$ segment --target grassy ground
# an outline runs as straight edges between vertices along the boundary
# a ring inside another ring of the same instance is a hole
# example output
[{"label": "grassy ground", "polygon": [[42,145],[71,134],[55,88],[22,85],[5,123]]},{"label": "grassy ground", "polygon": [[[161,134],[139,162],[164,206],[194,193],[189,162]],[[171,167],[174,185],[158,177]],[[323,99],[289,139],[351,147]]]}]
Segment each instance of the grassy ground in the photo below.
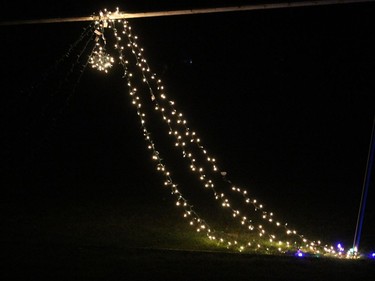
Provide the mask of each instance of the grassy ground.
[{"label": "grassy ground", "polygon": [[229,253],[211,244],[202,236],[197,235],[180,216],[170,201],[157,200],[153,203],[124,196],[64,196],[47,196],[19,197],[3,201],[1,206],[4,217],[2,221],[1,280],[38,280],[43,279],[56,280],[153,280],[157,277],[161,280],[189,280],[193,279],[204,280],[371,280],[375,274],[375,267],[372,261],[364,260],[356,261],[313,258],[299,259],[295,257]]},{"label": "grassy ground", "polygon": [[3,230],[10,242],[22,243],[27,241],[34,243],[49,243],[54,244],[65,243],[73,245],[93,245],[101,247],[162,248],[203,249],[214,249],[212,245],[208,244],[204,236],[196,235],[188,226],[187,222],[182,220],[168,202],[158,202],[158,205],[147,202],[126,198],[111,199],[103,197],[97,198],[85,198],[81,196],[78,198],[58,198],[33,201],[33,200],[20,202],[16,201],[6,203],[8,212],[3,226]]}]

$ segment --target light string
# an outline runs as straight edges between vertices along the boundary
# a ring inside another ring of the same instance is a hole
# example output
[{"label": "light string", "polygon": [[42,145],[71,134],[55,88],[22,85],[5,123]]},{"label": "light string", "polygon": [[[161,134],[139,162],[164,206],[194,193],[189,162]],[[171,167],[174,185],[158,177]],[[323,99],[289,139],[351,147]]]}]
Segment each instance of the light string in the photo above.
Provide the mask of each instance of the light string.
[{"label": "light string", "polygon": [[[191,163],[190,168],[194,171],[198,171],[200,180],[205,181],[205,187],[210,187],[213,191],[216,199],[221,199],[223,207],[227,207],[231,209],[233,217],[239,217],[240,211],[232,208],[230,203],[224,193],[219,194],[214,188],[213,180],[207,179],[206,181],[206,176],[203,172],[203,168],[197,168],[197,166],[194,162],[196,161],[191,152],[185,149],[187,142],[184,142],[184,134],[174,130],[170,125],[174,123],[166,116],[164,108],[159,106],[158,100],[155,96],[149,83],[145,76],[145,68],[148,73],[149,71],[149,67],[145,59],[141,58],[142,49],[135,50],[139,47],[134,42],[130,42],[130,45],[133,49],[133,54],[137,54],[137,64],[142,71],[143,78],[150,88],[151,97],[155,102],[155,109],[161,112],[163,120],[167,122],[170,129],[169,134],[175,136],[176,140],[175,145],[181,148],[183,156],[189,158]],[[176,114],[177,110],[174,107],[174,102],[167,99],[165,93],[161,92],[160,97],[166,100],[168,105],[172,108],[171,115],[177,117],[176,124],[183,124],[185,131],[185,135],[188,136],[191,129],[186,125],[187,121],[185,119],[181,120],[182,114],[180,113]],[[242,194],[245,198],[245,202],[253,204],[255,210],[262,209],[264,205],[260,204],[256,204],[256,200],[252,200],[246,196],[247,192],[245,189]],[[200,143],[200,139],[192,137],[190,140],[191,143],[195,143],[206,156],[207,152],[204,147]],[[269,223],[273,221],[273,212],[270,213],[270,218],[266,217],[267,212],[263,211],[262,218],[264,219],[268,219]],[[223,174],[214,163],[212,166],[213,171]],[[265,232],[261,225],[257,228],[261,237]],[[161,80],[157,80],[158,84],[158,90],[164,90]],[[296,234],[296,231],[287,229],[284,224],[287,234]],[[207,162],[215,162],[215,158],[209,157],[207,155]],[[241,223],[242,225],[246,224],[247,217],[242,217]],[[251,231],[255,228],[250,222],[247,226]],[[269,236],[271,241],[276,239],[274,235],[270,234]],[[240,188],[232,187],[232,190],[240,192]],[[128,37],[136,40],[137,38],[132,37],[130,32],[128,32]],[[278,221],[274,221],[277,226],[281,225]],[[194,136],[195,132],[190,135]],[[303,242],[307,242],[306,238]],[[303,238],[303,235],[298,237]],[[231,183],[228,179],[227,182]],[[145,67],[141,64],[145,64]],[[153,76],[150,78],[154,79]]]},{"label": "light string", "polygon": [[[193,207],[178,189],[178,185],[174,183],[170,174],[170,173],[163,162],[159,152],[158,151],[151,136],[151,134],[147,128],[145,119],[146,115],[142,110],[142,105],[140,96],[137,93],[138,89],[133,86],[132,80],[133,74],[128,70],[127,61],[123,58],[125,57],[123,53],[124,48],[120,46],[120,37],[117,36],[117,31],[115,27],[113,27],[114,34],[116,38],[117,43],[115,47],[118,50],[120,63],[124,68],[124,77],[127,81],[127,85],[129,88],[129,94],[132,100],[132,104],[137,107],[137,114],[140,120],[141,126],[145,140],[148,142],[148,149],[152,151],[152,159],[157,162],[156,166],[158,171],[164,175],[164,185],[171,188],[171,193],[177,197],[176,204],[177,206],[181,206],[185,209],[184,217],[191,217],[190,225],[194,225],[197,224],[196,232],[200,232],[206,229],[207,235],[212,232],[209,226],[198,214],[193,208]],[[115,22],[111,21],[112,25]]]},{"label": "light string", "polygon": [[[59,82],[56,87],[49,95],[51,101],[45,104],[39,111],[41,116],[47,115],[47,111],[50,106],[51,108],[52,98],[55,96],[61,91],[62,91],[63,85],[67,84],[69,80],[73,75],[78,63],[87,49],[88,45],[92,41],[93,37],[92,30],[94,27],[91,23],[83,32],[80,36],[78,40],[72,45],[64,56],[57,61],[55,69],[63,62],[70,57],[75,47],[78,47],[79,43],[81,43],[85,37],[90,37],[88,39],[80,50],[77,50],[78,54],[76,56],[77,59],[70,65],[67,72],[63,78]],[[74,85],[78,84],[79,80],[73,80]],[[34,124],[30,123],[28,127],[31,128]],[[37,122],[37,120],[30,120],[34,122]],[[54,112],[53,109],[49,111]]]},{"label": "light string", "polygon": [[[159,98],[156,98],[148,79],[146,78],[146,74],[150,72],[150,68],[146,61],[142,56],[143,49],[138,48],[138,46],[135,42],[136,37],[133,37],[129,29],[127,33],[129,40],[129,44],[128,46],[132,48],[132,53],[135,55],[138,66],[142,72],[143,80],[149,87],[151,98],[155,103],[155,109],[161,113],[164,121],[169,125],[169,134],[175,136],[176,140],[175,145],[181,148],[183,156],[189,158],[191,164],[190,166],[193,171],[198,171],[200,180],[203,181],[207,178],[203,172],[203,168],[196,168],[195,160],[192,156],[192,153],[185,149],[187,143],[183,141],[183,136],[172,128],[173,123],[167,116],[163,107],[160,107],[158,102]],[[224,193],[219,194],[214,188],[213,180],[207,179],[205,182],[205,187],[210,187],[213,191],[216,199],[221,198],[223,208],[224,207],[228,207],[232,212],[233,217],[240,217],[240,211],[232,208],[230,203]],[[189,135],[190,129],[186,126],[187,121],[180,118],[183,114],[176,114],[177,111],[174,107],[174,102],[167,99],[164,93],[160,93],[160,97],[167,100],[169,105],[172,107],[172,115],[178,117],[175,123],[178,124],[183,124],[186,134]],[[244,215],[241,219],[241,224],[247,226],[249,230],[254,230],[254,225]],[[193,138],[189,141],[196,143],[205,155],[207,153],[203,146],[199,144],[200,141],[198,137],[195,142]],[[266,232],[261,224],[257,227],[258,233],[262,237]],[[255,200],[251,202],[254,206],[255,210],[262,209],[262,204],[257,205]],[[274,234],[268,234],[270,242],[278,240]],[[250,203],[250,198],[246,197],[247,192],[245,189],[243,193],[246,203]],[[315,243],[310,242],[310,245],[305,245],[311,250],[315,250]],[[296,235],[296,231],[287,229],[284,224],[284,226],[287,230],[287,235],[292,234]],[[271,212],[268,221],[273,222],[273,213]],[[298,236],[306,243],[309,242],[302,235]],[[163,88],[163,87],[158,79],[158,90]],[[208,161],[216,162],[214,158],[207,157]],[[268,213],[263,211],[262,218],[267,219],[266,214]],[[213,170],[218,172],[217,167],[213,163]],[[152,74],[151,79],[155,79],[156,74]],[[240,191],[240,189],[233,187],[232,190]],[[124,28],[126,29],[128,23],[124,22]],[[282,225],[276,221],[275,224],[278,226]],[[280,241],[276,243],[280,246]],[[302,248],[303,246],[298,247]]]},{"label": "light string", "polygon": [[[64,110],[69,106],[71,98],[72,98],[81,79],[85,69],[92,54],[92,50],[89,49],[89,44],[93,42],[94,37],[92,31],[95,26],[92,24],[85,28],[79,39],[71,46],[65,56],[58,61],[58,63],[64,62],[68,58],[70,57],[73,50],[77,52],[75,61],[70,66],[66,75],[59,82],[55,89],[49,95],[51,101],[40,108],[40,118],[47,119],[49,131],[47,130],[41,132],[41,139],[35,140],[35,146],[31,152],[29,162],[33,160],[37,156],[38,152],[46,143],[46,142],[55,128],[58,118],[63,114]],[[31,133],[33,132],[37,123],[43,120],[32,117],[26,130],[25,130],[29,140],[33,141]],[[68,92],[63,95],[58,95],[62,103],[52,104],[52,98],[56,96],[58,92]],[[68,84],[69,78],[73,86],[70,88],[63,88],[63,85]],[[78,45],[87,37],[89,37],[80,48],[78,49]],[[78,69],[78,75],[75,73]],[[74,50],[75,47],[78,50]]]},{"label": "light string", "polygon": [[[84,61],[79,71],[79,75],[71,91],[66,100],[66,104],[65,108],[68,105],[71,99],[75,93],[77,87],[82,78],[84,71],[90,62],[90,59],[93,55],[95,48],[96,45],[94,45]],[[83,50],[80,54],[78,59],[79,61],[82,56],[82,55],[89,45],[93,39],[93,37],[91,37],[89,41],[85,44],[84,51]],[[63,107],[60,109],[60,113],[62,113],[64,109],[64,107]]]},{"label": "light string", "polygon": [[[190,163],[190,169],[198,175],[204,186],[212,190],[216,200],[221,200],[222,207],[230,209],[234,218],[240,218],[241,224],[245,226],[250,230],[256,229],[261,237],[267,233],[262,225],[254,226],[251,221],[245,216],[241,216],[242,212],[233,208],[229,199],[224,193],[220,193],[215,190],[213,181],[204,174],[204,168],[196,165],[196,159],[188,148],[190,144],[195,144],[204,156],[207,162],[211,167],[212,171],[221,175],[223,180],[227,183],[232,184],[226,177],[226,172],[222,171],[217,167],[215,158],[208,156],[207,150],[203,146],[196,133],[188,127],[186,119],[182,118],[183,114],[178,112],[175,108],[173,101],[167,99],[161,80],[156,78],[156,74],[151,73],[149,65],[142,55],[143,49],[136,44],[137,36],[132,35],[131,28],[125,20],[117,20],[123,23],[123,29],[122,34],[127,35],[128,41],[127,48],[130,49],[142,74],[142,82],[148,86],[151,99],[155,104],[155,111],[160,112],[163,120],[168,126],[170,135],[174,136],[176,140],[175,146],[181,149],[183,157],[189,159]],[[177,188],[177,185],[173,183],[170,173],[162,162],[158,152],[145,125],[145,113],[141,111],[140,95],[136,94],[137,88],[133,87],[132,80],[132,73],[128,71],[127,62],[124,58],[124,51],[125,47],[121,45],[121,39],[115,26],[115,21],[110,19],[110,12],[106,13],[102,13],[104,20],[95,22],[99,26],[95,32],[97,35],[104,36],[104,28],[111,28],[114,32],[116,40],[115,49],[119,49],[119,59],[125,70],[124,75],[127,79],[130,94],[132,97],[132,103],[137,106],[137,113],[140,119],[141,124],[145,139],[149,143],[148,148],[152,151],[153,159],[157,161],[157,170],[163,173],[165,180],[164,184],[171,187],[172,191],[178,198],[175,205],[182,205],[186,207],[184,216],[193,213],[197,221],[203,223],[198,227],[199,231],[209,226],[196,213],[192,211],[192,207]],[[255,211],[262,210],[261,218],[269,223],[279,227],[284,227],[287,235],[294,235],[301,239],[303,243],[299,245],[294,242],[296,248],[300,249],[309,250],[315,253],[320,253],[318,247],[322,248],[320,241],[316,242],[311,242],[295,231],[286,227],[287,224],[282,224],[273,218],[273,213],[264,211],[263,206],[255,199],[251,199],[248,195],[247,190],[232,186],[231,190],[242,195],[246,204],[253,206]],[[96,63],[90,61],[94,68],[106,71],[110,66],[105,69],[105,60],[101,60],[99,64],[97,59]],[[275,234],[267,234],[270,242],[279,245],[284,244],[279,239],[278,243]],[[333,247],[323,246],[324,252],[334,254]],[[156,85],[156,89],[157,95],[155,95],[149,79],[153,80]],[[166,108],[159,104],[166,102],[171,113],[167,114]],[[98,41],[97,45],[100,50],[105,50]],[[101,55],[107,57],[108,55],[103,51]],[[244,246],[239,247],[243,250],[249,243]],[[291,246],[289,242],[286,242],[287,247]],[[236,240],[232,244],[238,244]],[[281,252],[281,247],[277,248]],[[113,57],[110,62],[113,63]],[[106,43],[104,38],[103,42]]]},{"label": "light string", "polygon": [[[128,47],[132,48],[132,52],[134,56],[136,61],[136,65],[141,69],[141,72],[143,77],[142,81],[148,85],[149,91],[151,95],[151,100],[155,102],[156,103],[156,107],[158,107],[158,104],[155,97],[153,93],[153,90],[148,79],[147,78],[145,74],[145,72],[150,72],[150,69],[147,64],[147,67],[143,67],[142,62],[145,63],[146,61],[144,58],[140,57],[140,52],[138,51],[143,51],[142,49],[137,51],[134,50],[136,49],[131,47],[134,46],[137,48],[137,43],[133,40],[137,38],[131,36],[130,27],[127,26],[127,22],[124,22],[124,29],[130,28],[129,29],[129,30],[123,32],[128,35],[129,42]],[[163,114],[163,110],[161,110],[163,119],[164,121],[167,120],[167,125],[169,129],[169,133],[172,134],[173,130],[172,126],[170,121],[169,123],[167,117]],[[183,152],[184,155],[188,155],[188,154],[184,149]],[[117,33],[116,31],[115,35],[118,39],[119,38]],[[238,244],[238,242],[234,240],[234,244]],[[153,74],[152,76],[153,78],[157,75]],[[118,48],[118,46],[116,43],[115,47]],[[262,233],[262,229],[260,229],[260,233]],[[180,146],[184,148],[184,145]],[[253,228],[255,227],[251,226],[253,230]],[[246,244],[249,245],[249,242]],[[120,56],[121,60],[122,56]],[[229,206],[229,203],[225,203],[228,204]],[[263,232],[264,234],[264,229]]]},{"label": "light string", "polygon": [[[151,100],[155,102],[155,110],[161,112],[163,120],[165,121],[169,129],[169,135],[175,135],[177,140],[176,145],[181,147],[184,157],[192,154],[185,150],[185,143],[179,141],[180,137],[173,133],[175,132],[170,121],[165,114],[163,108],[159,109],[158,98],[155,97],[154,92],[150,83],[146,76],[146,72],[150,73],[150,68],[147,64],[146,60],[140,55],[143,49],[139,49],[137,44],[135,41],[136,37],[131,35],[131,27],[124,21],[124,29],[127,30],[123,32],[128,35],[129,42],[128,47],[131,48],[136,61],[136,64],[140,69],[143,77],[142,81],[147,84],[151,96]],[[223,205],[230,207],[229,202],[228,204],[228,199],[223,198]],[[200,169],[198,169],[200,173],[200,180],[202,181],[205,177],[205,176]],[[150,78],[155,80],[156,74],[152,74]],[[233,213],[236,214],[240,211],[232,209]],[[191,163],[191,166],[193,166],[194,159],[190,159]],[[208,180],[208,181],[213,188],[212,180]],[[259,233],[264,233],[260,226]],[[255,229],[251,224],[251,230]],[[183,123],[187,123],[184,119]],[[115,34],[116,37],[119,34]],[[218,193],[215,191],[217,195]],[[237,242],[234,243],[237,244]]]},{"label": "light string", "polygon": [[[113,27],[114,34],[116,38],[117,43],[115,47],[118,50],[120,63],[124,68],[124,78],[126,78],[129,89],[129,94],[132,100],[132,104],[137,108],[137,114],[140,120],[144,138],[148,144],[147,148],[151,151],[152,159],[157,162],[156,166],[156,170],[163,174],[164,178],[164,186],[171,188],[171,194],[177,198],[176,205],[184,208],[183,216],[189,219],[189,224],[194,227],[196,227],[196,232],[206,232],[206,234],[210,240],[216,240],[220,243],[224,243],[226,241],[221,237],[217,237],[214,231],[207,223],[193,208],[193,207],[178,188],[178,184],[173,181],[171,174],[164,163],[147,127],[145,119],[146,115],[142,110],[141,98],[138,94],[138,89],[133,86],[133,74],[128,69],[128,62],[123,58],[125,57],[123,53],[124,47],[120,45],[120,38],[118,36],[116,27]],[[235,241],[228,241],[226,246],[237,245],[239,242]]]},{"label": "light string", "polygon": [[[224,193],[220,193],[215,190],[213,181],[204,174],[204,167],[197,167],[196,160],[191,151],[187,149],[188,142],[184,141],[184,135],[189,135],[190,129],[186,126],[187,120],[181,120],[182,113],[178,113],[173,106],[174,102],[167,99],[165,94],[163,91],[159,96],[164,99],[171,105],[172,109],[171,116],[177,116],[176,124],[184,124],[186,133],[182,134],[173,127],[174,122],[171,121],[166,114],[164,108],[160,106],[158,102],[159,98],[155,98],[153,94],[152,89],[145,75],[145,70],[149,72],[149,67],[146,62],[146,60],[141,57],[141,50],[134,51],[137,46],[134,42],[129,42],[133,50],[133,55],[137,53],[137,64],[142,72],[144,81],[147,83],[150,89],[151,97],[155,104],[155,110],[160,112],[164,121],[169,125],[169,134],[175,137],[176,141],[175,146],[181,149],[183,157],[187,157],[190,161],[190,168],[193,172],[197,172],[199,179],[204,185],[207,188],[211,188],[216,199],[221,199],[221,205],[224,207],[229,208],[232,212],[233,217],[238,217],[240,213],[239,211],[231,207],[232,205]],[[266,232],[261,226],[257,227],[260,237]],[[161,80],[157,80],[158,86],[158,90],[163,90],[164,88],[161,83]],[[195,139],[191,138],[190,142],[194,142],[198,144],[200,140],[199,138]],[[244,226],[247,220],[247,217],[243,217],[241,222]],[[250,223],[248,225],[249,230],[254,230],[254,226]],[[128,32],[128,38],[137,39],[131,36],[131,32]],[[143,67],[142,62],[147,66]],[[203,149],[203,146],[199,145],[199,147]],[[194,137],[195,132],[191,133]],[[215,162],[214,158],[211,160]],[[214,165],[214,171],[216,168]],[[208,159],[211,159],[209,156]]]},{"label": "light string", "polygon": [[[96,42],[92,55],[90,57],[89,63],[91,64],[92,68],[94,68],[100,71],[105,71],[103,72],[108,73],[108,69],[112,67],[114,62],[114,58],[109,55],[106,51],[105,46],[106,48],[106,39],[104,33],[104,28],[106,28],[108,23],[107,21],[103,21],[103,24],[101,24],[93,31],[96,36],[95,40]],[[96,24],[100,22],[100,20],[95,23]],[[102,12],[100,15],[103,16]]]},{"label": "light string", "polygon": [[48,79],[52,72],[56,70],[59,66],[71,56],[74,50],[85,38],[89,36],[92,37],[92,33],[95,26],[92,22],[87,27],[83,28],[83,30],[78,39],[72,44],[70,46],[66,52],[57,60],[55,62],[49,69],[45,71],[45,73],[41,75],[41,79],[36,83],[30,86],[28,97],[30,98],[32,94],[32,91],[37,88],[44,82]]}]

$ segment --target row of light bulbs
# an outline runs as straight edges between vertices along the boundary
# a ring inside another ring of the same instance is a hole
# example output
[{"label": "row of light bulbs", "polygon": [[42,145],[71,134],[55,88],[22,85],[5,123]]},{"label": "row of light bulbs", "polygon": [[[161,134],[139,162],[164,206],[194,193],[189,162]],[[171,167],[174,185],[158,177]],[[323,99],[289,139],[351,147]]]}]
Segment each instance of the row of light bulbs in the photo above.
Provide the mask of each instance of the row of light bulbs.
[{"label": "row of light bulbs", "polygon": [[[249,197],[247,190],[235,186],[226,178],[226,173],[218,168],[215,158],[208,153],[197,134],[189,128],[183,114],[175,109],[175,102],[167,98],[164,87],[161,80],[157,78],[156,74],[151,72],[150,68],[143,54],[144,49],[139,47],[137,41],[137,36],[133,35],[128,22],[124,20],[114,20],[110,18],[111,13],[106,11],[100,15],[104,18],[96,22],[97,49],[94,53],[92,67],[107,72],[115,60],[105,52],[104,28],[112,29],[116,42],[114,47],[118,52],[118,58],[123,67],[133,105],[136,106],[144,137],[152,154],[152,158],[157,162],[156,170],[164,175],[164,185],[171,188],[171,192],[176,198],[176,205],[184,208],[183,216],[190,219],[190,225],[195,226],[198,232],[205,232],[210,240],[215,240],[228,246],[234,246],[241,251],[250,247],[261,248],[262,246],[254,240],[241,244],[237,241],[222,237],[218,237],[205,221],[194,211],[192,206],[182,194],[172,179],[170,171],[166,167],[156,148],[150,133],[146,126],[146,114],[142,109],[141,98],[135,85],[133,74],[128,67],[129,61],[125,59],[125,50],[130,50],[140,71],[142,82],[148,86],[150,97],[154,105],[154,109],[161,114],[163,120],[168,126],[168,134],[175,138],[175,146],[180,148],[183,157],[188,159],[190,163],[190,170],[197,175],[203,186],[210,189],[215,199],[219,201],[222,207],[230,210],[233,218],[239,220],[242,225],[251,231],[257,231],[260,237],[268,236],[269,242],[281,252],[290,247],[294,247],[306,251],[322,254],[326,253],[335,255],[334,247],[323,246],[320,241],[311,241],[305,238],[295,230],[288,228],[286,223],[281,223],[274,218],[273,212],[265,211],[263,205],[253,198]],[[284,228],[286,234],[296,238],[300,241],[281,241],[272,233],[268,233],[263,225],[254,225],[251,219],[241,214],[245,213],[233,207],[226,193],[216,191],[214,182],[205,174],[203,165],[208,165],[209,169],[220,175],[225,182],[231,185],[231,191],[241,194],[245,203],[252,206],[255,211],[260,210],[261,218],[271,225]],[[204,157],[205,163],[198,164],[190,145],[195,145]],[[121,24],[122,31],[118,31],[115,26]]]}]

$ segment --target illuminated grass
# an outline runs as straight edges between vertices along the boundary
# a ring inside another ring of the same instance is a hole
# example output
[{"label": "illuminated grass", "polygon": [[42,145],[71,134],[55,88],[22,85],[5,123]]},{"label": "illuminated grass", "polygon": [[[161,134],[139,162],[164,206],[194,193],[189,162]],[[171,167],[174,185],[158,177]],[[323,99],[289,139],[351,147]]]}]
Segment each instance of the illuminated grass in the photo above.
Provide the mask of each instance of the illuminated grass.
[{"label": "illuminated grass", "polygon": [[[159,205],[146,202],[141,199],[135,200],[128,197],[119,197],[115,200],[102,198],[91,199],[63,199],[59,198],[49,199],[43,203],[33,204],[31,200],[26,204],[19,202],[13,204],[14,212],[9,214],[7,228],[3,230],[9,234],[9,239],[21,242],[28,241],[35,243],[41,243],[83,245],[108,246],[119,248],[146,248],[191,250],[237,252],[239,247],[228,247],[224,244],[209,240],[205,234],[196,232],[194,228],[190,227],[187,221],[181,218],[181,212],[168,200],[161,200]],[[226,233],[230,228],[229,235],[235,240],[242,241],[259,241],[259,237],[254,233],[238,234],[244,233],[238,225],[226,225]],[[259,249],[255,248],[245,251],[261,254],[275,254],[279,252],[265,239],[260,243],[271,250],[265,251],[264,247]],[[221,224],[221,217],[212,223],[217,225]]]},{"label": "illuminated grass", "polygon": [[189,227],[186,221],[182,220],[174,208],[165,202],[157,206],[138,200],[133,200],[129,198],[120,198],[116,200],[102,198],[98,199],[48,199],[43,203],[33,204],[32,201],[24,202],[9,202],[9,213],[3,230],[7,235],[9,241],[39,243],[108,246],[122,248],[161,248],[195,250],[225,250],[225,247],[218,247],[204,235],[199,235]]}]

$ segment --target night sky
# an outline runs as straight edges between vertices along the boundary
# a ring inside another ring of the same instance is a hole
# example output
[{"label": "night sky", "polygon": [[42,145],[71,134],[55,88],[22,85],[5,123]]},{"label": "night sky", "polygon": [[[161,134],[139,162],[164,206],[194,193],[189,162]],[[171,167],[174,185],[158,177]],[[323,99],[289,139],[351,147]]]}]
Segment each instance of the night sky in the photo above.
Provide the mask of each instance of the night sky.
[{"label": "night sky", "polygon": [[[375,7],[373,2],[341,5],[141,19],[129,21],[139,38],[151,67],[162,78],[171,97],[201,137],[206,148],[214,154],[233,182],[245,187],[273,209],[297,221],[307,218],[317,225],[322,221],[339,224],[345,239],[351,239],[354,229],[363,181],[375,108],[375,43],[373,30]],[[58,24],[17,26],[1,26],[1,107],[3,185],[10,196],[28,196],[46,194],[57,197],[64,193],[107,194],[139,197],[157,193],[163,182],[155,172],[142,136],[135,110],[131,105],[119,70],[104,76],[88,67],[67,103],[66,97],[75,85],[69,81],[58,91],[53,86],[53,81],[63,81],[68,68],[58,72],[51,68],[63,56],[89,23],[62,23]],[[19,7],[14,4],[1,4],[3,20],[85,16],[104,8],[112,9],[117,6],[122,10],[133,12],[248,4],[252,1],[198,1],[164,1],[156,4],[152,1],[90,1],[86,3],[66,0],[47,5],[32,2]],[[370,189],[364,230],[367,241],[374,238],[375,195],[373,182]],[[185,168],[176,165],[176,173]]]}]

